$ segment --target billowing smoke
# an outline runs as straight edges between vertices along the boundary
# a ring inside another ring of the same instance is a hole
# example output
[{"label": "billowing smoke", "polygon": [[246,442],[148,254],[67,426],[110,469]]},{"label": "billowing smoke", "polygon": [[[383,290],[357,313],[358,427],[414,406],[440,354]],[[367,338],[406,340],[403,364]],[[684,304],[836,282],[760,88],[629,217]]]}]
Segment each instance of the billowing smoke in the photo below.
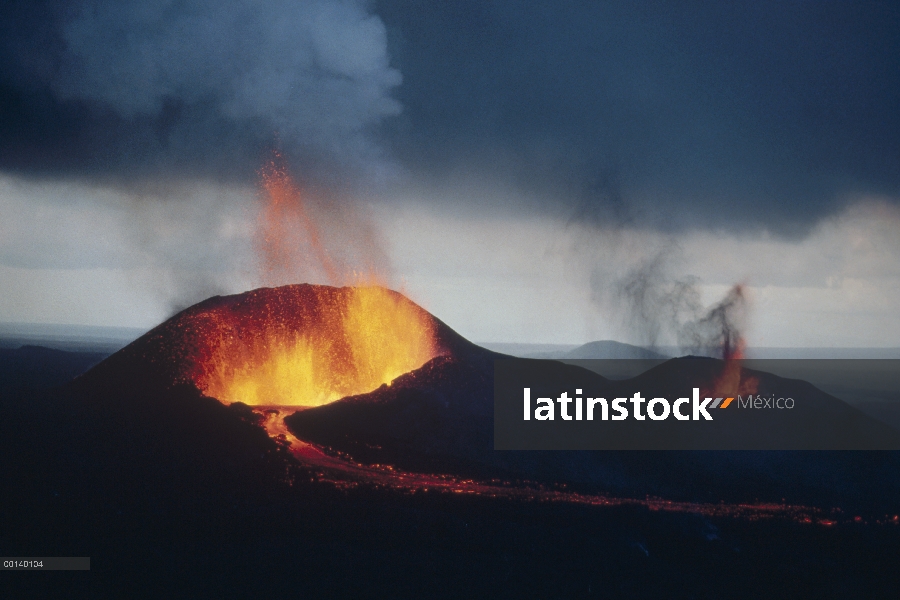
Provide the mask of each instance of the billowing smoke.
[{"label": "billowing smoke", "polygon": [[737,357],[742,349],[748,305],[743,286],[735,285],[720,302],[705,309],[701,297],[700,278],[679,272],[684,259],[682,247],[673,235],[636,227],[634,215],[637,210],[622,191],[618,174],[615,170],[604,174],[578,204],[569,225],[574,228],[578,252],[587,255],[591,263],[591,298],[605,319],[619,322],[620,334],[648,349],[675,343],[682,352],[727,358]]},{"label": "billowing smoke", "polygon": [[[373,189],[396,168],[380,144],[378,128],[384,120],[402,111],[392,94],[403,78],[389,63],[386,28],[366,0],[190,0],[161,2],[70,0],[40,10],[16,9],[24,42],[11,33],[14,27],[4,24],[0,29],[11,34],[0,46],[0,58],[20,47],[0,70],[0,84],[42,95],[43,103],[29,100],[24,123],[47,122],[22,144],[40,149],[38,161],[6,147],[0,162],[14,154],[23,156],[24,170],[47,177],[55,191],[47,206],[108,213],[110,222],[80,219],[81,234],[73,237],[71,246],[101,247],[99,266],[128,269],[131,287],[151,289],[172,312],[211,295],[267,283],[336,282],[335,273],[388,271],[386,253],[360,201],[360,191]],[[305,196],[304,212],[295,204],[272,209],[256,204],[260,170],[274,146],[280,149]],[[266,273],[260,273],[254,254],[260,237],[273,238],[272,219],[287,215],[286,232],[281,232]],[[329,257],[310,270],[310,247],[327,247]],[[70,252],[58,252],[77,268],[86,261]],[[304,217],[315,221],[314,230],[302,227]],[[45,129],[54,133],[46,139],[39,134]]]},{"label": "billowing smoke", "polygon": [[74,16],[61,25],[65,50],[52,85],[59,97],[107,108],[127,122],[153,121],[161,151],[177,155],[201,151],[228,155],[235,146],[278,135],[284,148],[316,168],[360,169],[378,174],[387,164],[370,132],[385,118],[400,113],[401,106],[390,94],[401,81],[401,74],[389,65],[385,26],[361,0],[273,0],[262,4],[253,0],[158,2],[123,1],[115,2],[82,2],[73,9]]},{"label": "billowing smoke", "polygon": [[204,185],[183,185],[155,194],[151,192],[123,194],[108,190],[107,207],[118,212],[116,226],[123,250],[127,253],[134,286],[144,288],[166,306],[167,314],[173,314],[210,296],[240,291],[253,276],[250,254],[253,218],[255,209],[253,189],[226,189]]},{"label": "billowing smoke", "polygon": [[743,333],[746,327],[748,305],[743,285],[737,284],[731,288],[723,299],[710,308],[698,319],[685,323],[680,330],[679,345],[692,353],[718,356],[727,360],[742,357],[744,346]]},{"label": "billowing smoke", "polygon": [[575,228],[578,252],[587,252],[591,260],[591,298],[607,319],[617,320],[624,331],[620,332],[646,348],[656,348],[661,341],[676,339],[684,323],[695,318],[701,310],[700,298],[695,277],[672,278],[671,274],[680,256],[680,248],[671,236],[642,235],[634,230],[635,209],[623,193],[620,172],[615,168],[600,171],[579,196],[568,226]]}]

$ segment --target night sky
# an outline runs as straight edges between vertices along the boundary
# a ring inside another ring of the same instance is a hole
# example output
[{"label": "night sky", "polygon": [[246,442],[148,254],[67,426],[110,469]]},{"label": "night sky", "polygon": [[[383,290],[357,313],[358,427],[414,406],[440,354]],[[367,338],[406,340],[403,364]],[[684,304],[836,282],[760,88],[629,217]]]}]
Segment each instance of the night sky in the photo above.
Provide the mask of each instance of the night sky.
[{"label": "night sky", "polygon": [[[750,289],[749,340],[760,345],[897,346],[900,333],[900,71],[900,5],[886,2],[489,2],[189,1],[148,3],[125,0],[117,2],[6,2],[0,13],[0,321],[150,326],[186,302],[255,286],[250,235],[260,166],[278,149],[305,190],[373,220],[393,261],[391,282],[475,341],[582,342],[606,337],[641,343],[673,342],[678,324],[646,325],[647,309],[669,300],[674,285],[690,281],[703,305],[712,305],[736,282]],[[639,308],[627,292],[636,277],[644,277],[651,292]]]}]

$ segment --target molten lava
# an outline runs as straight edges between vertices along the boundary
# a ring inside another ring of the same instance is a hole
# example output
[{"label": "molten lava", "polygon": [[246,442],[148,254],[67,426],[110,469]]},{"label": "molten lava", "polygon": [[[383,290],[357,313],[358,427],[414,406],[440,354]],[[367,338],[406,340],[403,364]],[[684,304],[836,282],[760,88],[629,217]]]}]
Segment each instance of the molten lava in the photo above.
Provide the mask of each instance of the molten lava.
[{"label": "molten lava", "polygon": [[750,395],[755,394],[758,389],[758,379],[745,373],[742,365],[744,357],[745,344],[742,338],[738,338],[728,353],[722,353],[725,357],[722,370],[718,377],[709,389],[704,388],[704,392],[715,397],[730,397]]},{"label": "molten lava", "polygon": [[376,286],[335,288],[327,286],[296,285],[277,288],[264,288],[236,296],[214,299],[186,311],[163,326],[178,329],[182,355],[169,357],[181,366],[179,379],[189,381],[206,394],[225,402],[241,402],[251,405],[310,406],[324,404],[346,396],[371,391],[405,373],[416,369],[441,352],[435,339],[434,322],[428,313],[396,292]]},{"label": "molten lava", "polygon": [[714,382],[710,385],[704,386],[704,392],[709,395],[723,397],[753,394],[757,392],[758,380],[754,377],[745,374],[742,366],[746,344],[741,331],[743,327],[742,322],[746,320],[747,301],[744,284],[736,284],[729,291],[725,298],[712,308],[707,315],[696,324],[698,332],[704,330],[709,342],[718,350],[724,362],[722,370]]},{"label": "molten lava", "polygon": [[262,289],[195,307],[176,317],[183,347],[171,358],[178,380],[190,382],[203,392],[224,402],[242,402],[250,405],[313,406],[373,390],[403,374],[416,369],[438,354],[433,317],[405,297],[373,284],[384,281],[383,251],[361,206],[347,211],[334,197],[325,202],[305,193],[290,175],[285,158],[276,152],[260,172],[260,209],[255,242],[263,281],[269,284],[309,277],[338,285],[354,282],[352,287],[297,285]]}]

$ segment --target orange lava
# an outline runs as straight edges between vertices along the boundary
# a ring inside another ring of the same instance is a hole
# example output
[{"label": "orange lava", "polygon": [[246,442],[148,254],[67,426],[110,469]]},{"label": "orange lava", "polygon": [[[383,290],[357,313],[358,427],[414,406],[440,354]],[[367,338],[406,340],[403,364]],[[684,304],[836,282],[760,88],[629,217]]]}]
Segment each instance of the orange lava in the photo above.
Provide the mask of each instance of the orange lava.
[{"label": "orange lava", "polygon": [[263,194],[263,204],[256,233],[256,249],[261,259],[264,278],[270,281],[279,277],[297,275],[303,263],[311,263],[320,267],[329,282],[338,282],[339,275],[336,265],[324,246],[320,227],[312,217],[300,191],[288,173],[280,155],[276,153],[272,161],[261,170],[261,186]]},{"label": "orange lava", "polygon": [[251,405],[313,406],[327,403],[345,396],[369,392],[445,353],[436,333],[439,323],[426,311],[399,293],[377,286],[337,287],[302,284],[260,289],[236,295],[212,297],[177,314],[116,355],[115,359],[136,361],[144,370],[140,376],[167,385],[188,384],[224,403],[242,402]]},{"label": "orange lava", "polygon": [[749,376],[743,374],[743,369],[739,363],[735,361],[729,361],[724,365],[722,373],[718,379],[708,388],[702,388],[701,393],[705,396],[723,398],[734,398],[746,396],[751,396],[757,393],[758,389],[758,378]]},{"label": "orange lava", "polygon": [[276,151],[272,158],[259,172],[260,202],[254,238],[260,278],[265,285],[273,286],[300,281],[313,281],[337,285],[360,284],[387,284],[391,270],[386,246],[363,201],[350,202],[337,191],[301,185],[292,177],[284,157]]},{"label": "orange lava", "polygon": [[360,205],[349,206],[333,196],[309,195],[292,179],[285,159],[276,151],[271,161],[260,170],[260,208],[255,237],[261,280],[269,284],[300,279],[320,279],[341,287],[297,285],[260,289],[230,298],[226,303],[188,310],[176,319],[184,355],[173,358],[181,380],[188,380],[206,394],[226,403],[241,402],[252,405],[317,406],[346,396],[369,392],[420,366],[441,353],[435,341],[434,321],[429,314],[403,296],[378,285],[386,281],[386,255],[370,220]]},{"label": "orange lava", "polygon": [[328,403],[343,397],[371,391],[405,373],[416,369],[440,353],[435,340],[433,322],[425,311],[398,293],[376,286],[338,288],[304,285],[258,290],[239,296],[240,300],[184,316],[182,325],[195,349],[188,378],[205,394],[225,402],[241,402],[251,405],[312,406]]},{"label": "orange lava", "polygon": [[[780,503],[711,503],[676,501],[653,497],[631,498],[569,491],[566,485],[545,485],[527,481],[506,481],[495,479],[485,481],[442,474],[407,472],[390,465],[358,463],[342,452],[327,451],[319,446],[296,438],[286,427],[282,419],[293,411],[277,406],[255,408],[265,417],[263,425],[271,437],[285,446],[299,463],[317,472],[317,480],[329,483],[341,489],[350,489],[364,485],[410,493],[449,493],[532,502],[566,503],[602,507],[637,505],[652,511],[700,514],[710,517],[739,518],[752,521],[767,519],[786,519],[801,523],[822,525],[829,527],[841,522],[839,508],[828,511],[813,507]],[[893,524],[898,523],[895,515]]]},{"label": "orange lava", "polygon": [[742,366],[745,344],[743,339],[738,339],[730,352],[726,353],[722,371],[709,390],[704,390],[704,394],[716,397],[735,397],[756,394],[758,387],[758,378],[745,373]]}]

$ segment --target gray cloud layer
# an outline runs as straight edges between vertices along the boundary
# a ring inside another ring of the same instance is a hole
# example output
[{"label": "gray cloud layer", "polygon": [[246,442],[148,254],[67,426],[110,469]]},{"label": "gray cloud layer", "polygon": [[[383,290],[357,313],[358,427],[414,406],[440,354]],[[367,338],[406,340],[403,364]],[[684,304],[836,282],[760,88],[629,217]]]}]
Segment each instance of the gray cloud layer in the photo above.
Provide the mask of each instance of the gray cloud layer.
[{"label": "gray cloud layer", "polygon": [[383,0],[377,5],[392,37],[392,56],[405,76],[399,97],[406,107],[395,137],[398,154],[437,181],[450,182],[461,171],[502,178],[525,192],[544,191],[546,210],[568,208],[573,214],[615,223],[625,218],[676,230],[688,227],[764,228],[786,234],[804,232],[821,217],[839,208],[847,195],[875,193],[900,197],[900,9],[895,3],[758,2],[520,2],[504,0],[423,4],[409,0]]},{"label": "gray cloud layer", "polygon": [[523,193],[520,208],[605,224],[635,223],[671,230],[705,227],[801,234],[856,194],[900,197],[900,12],[895,3],[722,2],[523,2],[510,0],[435,2],[404,0],[211,1],[153,2],[34,1],[4,4],[0,18],[0,169],[40,175],[154,179],[175,177],[253,180],[277,133],[280,144],[306,177],[328,184],[347,179],[372,183],[399,164],[409,176],[436,189],[477,181]]}]

